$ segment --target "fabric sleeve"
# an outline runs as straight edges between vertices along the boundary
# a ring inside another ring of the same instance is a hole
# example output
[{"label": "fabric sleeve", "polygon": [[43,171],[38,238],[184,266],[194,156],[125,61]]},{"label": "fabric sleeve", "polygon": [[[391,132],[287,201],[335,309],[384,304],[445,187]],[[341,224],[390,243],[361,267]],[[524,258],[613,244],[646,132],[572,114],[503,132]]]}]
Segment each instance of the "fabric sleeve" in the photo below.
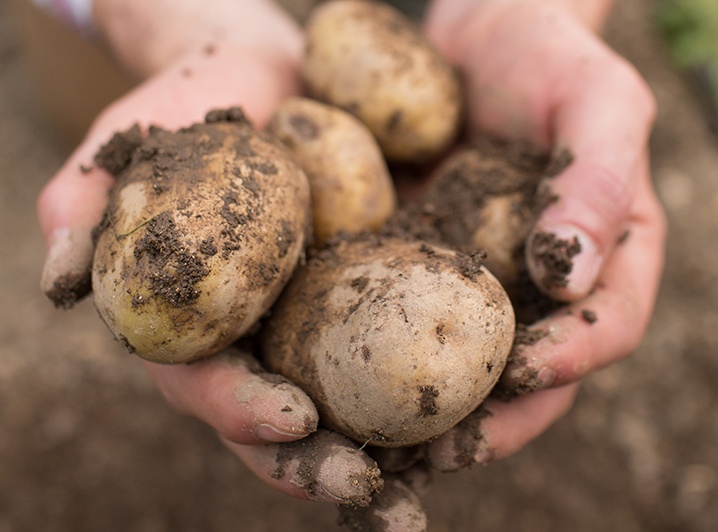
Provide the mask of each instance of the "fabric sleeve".
[{"label": "fabric sleeve", "polygon": [[92,6],[93,0],[30,0],[37,6],[55,17],[69,28],[88,37],[92,37],[94,33],[94,27],[92,13]]}]

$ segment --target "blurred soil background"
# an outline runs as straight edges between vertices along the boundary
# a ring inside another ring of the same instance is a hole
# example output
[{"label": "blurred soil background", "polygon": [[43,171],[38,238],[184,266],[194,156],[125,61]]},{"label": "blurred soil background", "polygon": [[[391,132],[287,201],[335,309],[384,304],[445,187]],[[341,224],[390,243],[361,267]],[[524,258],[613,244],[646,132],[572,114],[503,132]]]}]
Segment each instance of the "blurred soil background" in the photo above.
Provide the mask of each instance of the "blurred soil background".
[{"label": "blurred soil background", "polygon": [[[26,62],[29,44],[21,39],[20,29],[7,2],[0,2],[0,359],[0,532],[42,532],[327,531],[338,530],[335,507],[293,500],[266,487],[220,445],[209,428],[169,410],[138,364],[112,339],[88,300],[71,312],[56,311],[38,289],[45,249],[36,222],[34,205],[40,189],[68,154],[67,143],[54,134],[39,106],[37,79]],[[676,68],[656,27],[651,0],[625,0],[618,3],[607,34],[610,43],[637,66],[655,91],[660,110],[653,138],[653,176],[670,221],[666,271],[654,319],[644,343],[632,357],[588,378],[571,413],[529,446],[504,462],[455,474],[436,475],[425,499],[432,532],[494,531],[575,532],[718,531],[718,217],[718,140],[708,127],[708,111],[691,77]]]}]

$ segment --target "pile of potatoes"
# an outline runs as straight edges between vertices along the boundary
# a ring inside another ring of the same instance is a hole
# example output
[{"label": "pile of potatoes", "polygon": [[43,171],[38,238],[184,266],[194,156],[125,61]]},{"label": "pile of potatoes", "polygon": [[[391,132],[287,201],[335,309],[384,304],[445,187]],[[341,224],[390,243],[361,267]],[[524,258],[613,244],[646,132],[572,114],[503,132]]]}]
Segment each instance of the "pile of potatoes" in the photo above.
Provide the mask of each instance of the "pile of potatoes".
[{"label": "pile of potatoes", "polygon": [[[443,434],[480,405],[498,381],[513,345],[516,317],[508,292],[486,265],[494,265],[507,284],[513,284],[521,242],[503,236],[519,234],[531,219],[531,209],[520,209],[525,197],[512,188],[484,203],[462,242],[451,241],[432,220],[432,209],[449,199],[436,184],[420,206],[399,207],[389,168],[398,164],[419,172],[425,162],[434,163],[459,140],[464,103],[459,78],[408,19],[387,5],[357,0],[337,0],[319,6],[306,25],[307,49],[302,71],[308,96],[289,99],[277,110],[266,131],[257,131],[238,108],[210,112],[205,122],[174,132],[153,128],[147,136],[132,131],[117,135],[96,158],[118,177],[103,221],[97,229],[92,284],[96,309],[118,340],[137,356],[159,363],[184,363],[208,357],[249,335],[257,339],[258,355],[269,370],[284,375],[304,389],[316,403],[322,424],[363,444],[385,447],[414,446]],[[457,165],[466,169],[465,152],[439,166],[437,173],[455,177]],[[468,147],[469,157],[481,157],[480,151]]]}]

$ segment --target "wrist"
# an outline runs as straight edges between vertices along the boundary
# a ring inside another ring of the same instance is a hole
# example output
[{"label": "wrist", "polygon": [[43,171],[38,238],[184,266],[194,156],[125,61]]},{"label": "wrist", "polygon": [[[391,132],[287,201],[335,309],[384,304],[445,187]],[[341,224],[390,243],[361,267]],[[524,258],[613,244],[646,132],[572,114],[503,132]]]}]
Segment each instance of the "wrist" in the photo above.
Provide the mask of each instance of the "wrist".
[{"label": "wrist", "polygon": [[149,77],[185,56],[206,48],[223,43],[234,49],[244,49],[265,57],[271,62],[298,63],[303,47],[303,38],[300,30],[290,16],[269,0],[209,0],[203,3],[190,0],[94,0],[93,15],[96,27],[120,62],[127,70],[140,78]]}]

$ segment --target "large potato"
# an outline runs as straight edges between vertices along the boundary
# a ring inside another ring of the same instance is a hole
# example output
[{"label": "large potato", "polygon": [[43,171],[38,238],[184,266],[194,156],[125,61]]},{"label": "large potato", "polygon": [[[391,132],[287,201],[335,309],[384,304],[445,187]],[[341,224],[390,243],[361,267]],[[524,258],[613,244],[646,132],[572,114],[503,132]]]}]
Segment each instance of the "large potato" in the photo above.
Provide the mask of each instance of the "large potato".
[{"label": "large potato", "polygon": [[512,345],[515,325],[513,310],[504,289],[476,258],[425,244],[392,238],[368,239],[340,243],[311,258],[295,275],[276,304],[262,334],[262,348],[268,369],[284,375],[301,387],[317,405],[321,423],[360,442],[385,447],[411,446],[431,439],[447,431],[481,403],[498,380]]},{"label": "large potato", "polygon": [[306,174],[310,184],[315,241],[320,245],[341,232],[356,233],[366,230],[378,230],[395,210],[396,196],[392,180],[381,151],[370,131],[355,117],[336,107],[305,98],[296,97],[286,100],[276,111],[267,129],[280,139],[290,150]]},{"label": "large potato", "polygon": [[457,74],[429,43],[417,26],[392,7],[380,3],[360,0],[338,0],[322,4],[311,14],[306,26],[306,55],[302,68],[303,78],[312,96],[344,108],[359,117],[375,135],[389,160],[417,162],[431,158],[444,150],[456,136],[461,123],[462,93]]},{"label": "large potato", "polygon": [[309,191],[306,177],[284,146],[270,135],[254,130],[238,109],[208,114],[208,121],[174,133],[154,128],[145,139],[135,134],[118,135],[98,156],[98,162],[117,174],[117,183],[111,192],[104,221],[98,229],[92,279],[95,305],[104,321],[129,351],[151,361],[166,363],[186,362],[213,354],[242,336],[274,302],[303,252],[310,221]]}]

